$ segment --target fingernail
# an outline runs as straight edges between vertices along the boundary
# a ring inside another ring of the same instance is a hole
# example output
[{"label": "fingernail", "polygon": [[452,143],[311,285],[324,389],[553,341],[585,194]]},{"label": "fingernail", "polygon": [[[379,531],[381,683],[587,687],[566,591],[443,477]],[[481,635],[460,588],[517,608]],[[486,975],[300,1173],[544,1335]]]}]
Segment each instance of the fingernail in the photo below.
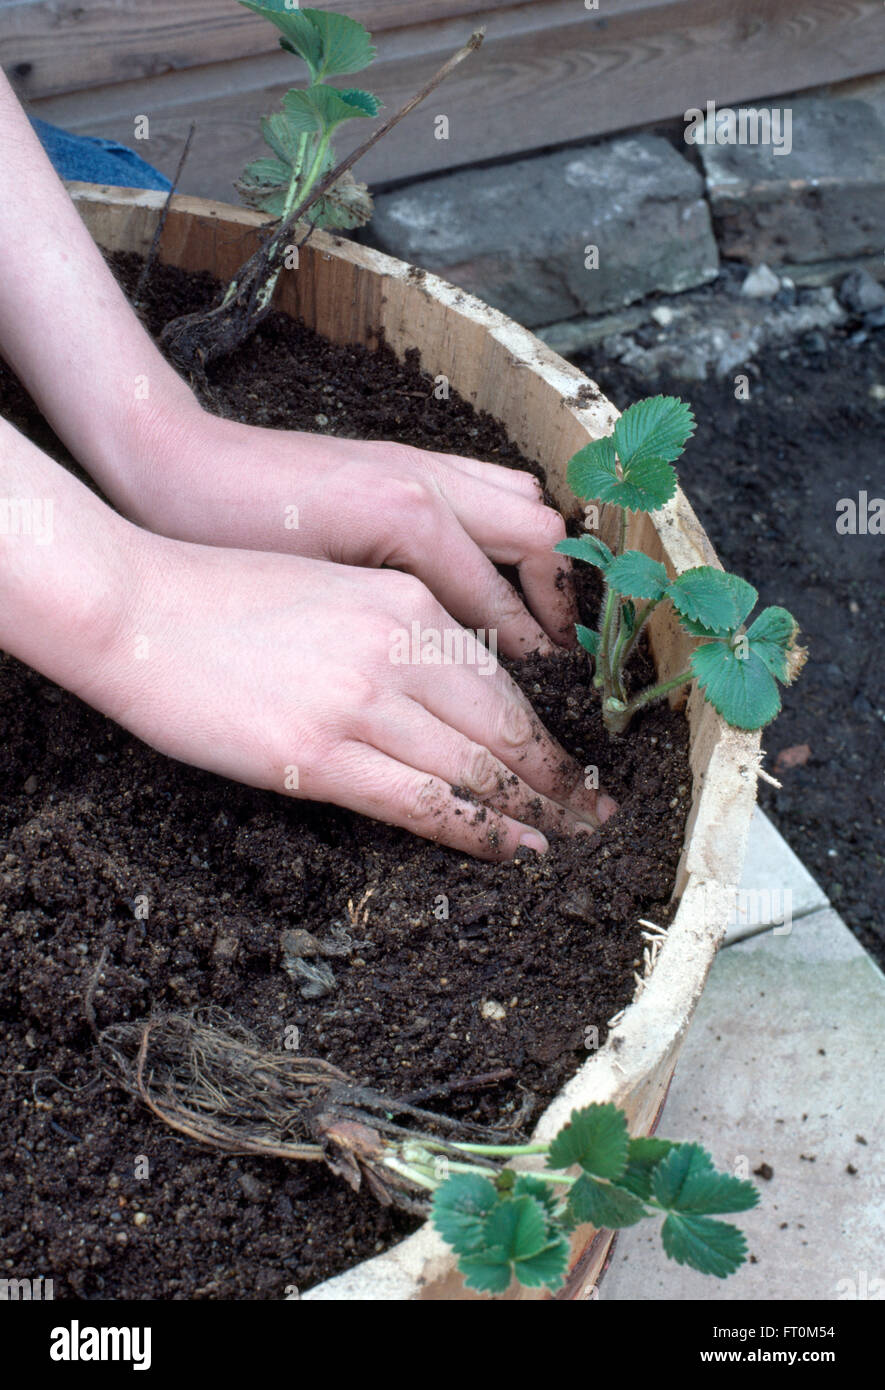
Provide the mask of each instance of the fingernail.
[{"label": "fingernail", "polygon": [[606,793],[600,792],[597,799],[596,807],[596,811],[600,821],[604,822],[618,811],[618,804]]},{"label": "fingernail", "polygon": [[519,846],[524,846],[534,851],[539,854],[543,854],[547,852],[549,848],[548,840],[539,832],[533,830],[529,830],[522,833],[519,842]]}]

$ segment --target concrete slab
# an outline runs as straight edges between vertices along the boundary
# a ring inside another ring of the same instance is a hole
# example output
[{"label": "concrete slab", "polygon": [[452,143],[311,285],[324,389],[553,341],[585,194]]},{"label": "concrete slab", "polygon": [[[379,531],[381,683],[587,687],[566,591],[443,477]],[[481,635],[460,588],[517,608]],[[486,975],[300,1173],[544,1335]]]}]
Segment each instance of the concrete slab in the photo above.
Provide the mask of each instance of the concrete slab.
[{"label": "concrete slab", "polygon": [[704,1277],[665,1258],[657,1235],[643,1225],[623,1232],[599,1292],[600,1300],[800,1300],[885,1299],[885,1095],[881,1080],[885,1054],[885,978],[834,911],[826,907],[798,920],[786,936],[765,931],[730,947],[719,955],[680,1060],[659,1129],[662,1136],[697,1140],[711,1151],[717,1165],[743,1175],[767,1163],[773,1171],[771,1179],[755,1178],[761,1192],[760,1207],[737,1218],[747,1234],[752,1261],[726,1282]]},{"label": "concrete slab", "polygon": [[754,813],[749,834],[743,876],[735,906],[734,919],[727,929],[726,944],[787,924],[829,905],[826,895],[765,814],[757,807]]}]

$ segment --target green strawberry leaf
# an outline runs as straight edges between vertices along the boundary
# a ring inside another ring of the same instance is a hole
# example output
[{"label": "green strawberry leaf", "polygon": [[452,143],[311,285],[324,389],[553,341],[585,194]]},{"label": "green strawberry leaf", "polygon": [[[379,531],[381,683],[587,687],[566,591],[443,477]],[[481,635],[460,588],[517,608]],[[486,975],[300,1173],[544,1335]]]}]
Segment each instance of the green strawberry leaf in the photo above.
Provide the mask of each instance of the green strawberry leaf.
[{"label": "green strawberry leaf", "polygon": [[601,641],[601,635],[599,632],[592,630],[581,624],[575,624],[575,630],[579,644],[594,657],[598,654]]},{"label": "green strawberry leaf", "polygon": [[358,108],[359,113],[367,117],[374,118],[382,108],[382,104],[379,98],[373,94],[360,89],[338,89],[340,97],[349,105]]},{"label": "green strawberry leaf", "polygon": [[652,1179],[652,1189],[655,1199],[668,1211],[706,1215],[747,1210],[757,1205],[760,1196],[753,1183],[715,1170],[710,1155],[697,1144],[683,1143],[673,1147],[655,1167]]},{"label": "green strawberry leaf", "polygon": [[609,436],[588,443],[569,460],[567,473],[569,485],[578,497],[585,501],[598,500],[618,505],[629,510],[648,512],[661,507],[675,495],[677,485],[675,472],[670,464],[660,458],[640,458],[633,464],[619,470],[613,438]]},{"label": "green strawberry leaf", "polygon": [[589,442],[574,454],[567,465],[567,480],[572,490],[579,498],[589,501],[598,498],[602,500],[617,500],[611,495],[611,489],[617,489],[620,485],[617,474],[617,461],[615,447],[610,435]]},{"label": "green strawberry leaf", "polygon": [[572,1217],[578,1223],[590,1223],[598,1228],[619,1229],[632,1225],[648,1215],[647,1210],[636,1196],[618,1186],[601,1182],[583,1173],[570,1190],[568,1203]]},{"label": "green strawberry leaf", "polygon": [[666,591],[681,618],[682,624],[689,632],[699,636],[725,636],[735,631],[744,621],[758,598],[757,591],[743,579],[710,566],[698,566],[684,572],[671,582]]},{"label": "green strawberry leaf", "polygon": [[626,473],[637,466],[659,460],[670,464],[681,455],[687,441],[695,429],[695,418],[689,406],[679,398],[659,396],[636,402],[626,409],[615,424],[613,437],[618,456]]},{"label": "green strawberry leaf", "polygon": [[483,1244],[487,1251],[501,1252],[506,1259],[517,1262],[538,1254],[548,1244],[548,1214],[544,1206],[534,1197],[525,1194],[509,1199],[499,1200],[486,1218],[483,1227]]},{"label": "green strawberry leaf", "polygon": [[724,1278],[736,1271],[745,1260],[747,1247],[743,1233],[731,1224],[704,1217],[673,1212],[669,1214],[661,1229],[662,1244],[667,1255],[678,1263],[692,1267],[702,1273]]},{"label": "green strawberry leaf", "polygon": [[[513,1196],[531,1196],[541,1203],[551,1220],[555,1217],[557,1198],[550,1183],[534,1174],[521,1174],[516,1177],[513,1189]],[[548,1234],[550,1229],[548,1224]]]},{"label": "green strawberry leaf", "polygon": [[376,113],[377,104],[374,111],[369,108],[377,100],[367,93],[359,93],[360,100],[349,100],[340,92],[331,86],[318,84],[304,90],[292,89],[283,96],[283,108],[291,130],[300,134],[306,133],[329,132],[345,121],[357,117],[367,117]]},{"label": "green strawberry leaf", "polygon": [[630,1138],[628,1150],[628,1160],[626,1169],[618,1180],[618,1184],[643,1201],[652,1200],[652,1175],[657,1165],[675,1146],[674,1142],[654,1137]]},{"label": "green strawberry leaf", "polygon": [[730,725],[747,730],[756,730],[771,722],[780,711],[781,702],[776,683],[765,663],[751,647],[743,657],[725,641],[713,641],[698,646],[691,655],[691,666],[705,697]]},{"label": "green strawberry leaf", "polygon": [[499,1200],[498,1195],[491,1181],[476,1174],[456,1174],[443,1181],[433,1196],[431,1206],[431,1222],[457,1254],[470,1254],[484,1248],[484,1222]]},{"label": "green strawberry leaf", "polygon": [[321,10],[297,7],[283,0],[239,0],[249,9],[273,23],[282,34],[281,46],[300,57],[308,64],[312,82],[316,83],[326,77],[359,71],[370,64],[376,55],[369,33],[360,23],[343,15]]},{"label": "green strawberry leaf", "polygon": [[294,163],[298,156],[299,138],[298,132],[292,130],[283,111],[261,119],[261,128],[264,139],[276,156],[288,166],[290,178]]},{"label": "green strawberry leaf", "polygon": [[462,1256],[458,1261],[458,1269],[462,1274],[466,1287],[482,1292],[497,1293],[504,1293],[509,1286],[513,1275],[512,1264],[499,1252],[484,1252]]},{"label": "green strawberry leaf", "polygon": [[553,1239],[537,1254],[519,1261],[514,1270],[521,1285],[529,1287],[546,1287],[554,1291],[564,1283],[570,1252],[569,1240],[560,1234]]},{"label": "green strawberry leaf", "polygon": [[597,537],[586,534],[575,538],[567,538],[557,543],[554,549],[556,553],[560,553],[596,566],[605,572],[608,566],[613,559],[613,554],[607,545]]},{"label": "green strawberry leaf", "polygon": [[766,607],[759,615],[748,630],[746,635],[752,650],[759,656],[773,676],[783,683],[789,683],[788,651],[798,630],[794,619],[787,610],[777,607]]},{"label": "green strawberry leaf", "polygon": [[569,1121],[555,1137],[549,1147],[547,1166],[553,1169],[563,1169],[578,1165],[593,1176],[612,1179],[619,1177],[626,1167],[628,1147],[628,1135],[626,1117],[613,1103],[595,1104],[573,1111]]},{"label": "green strawberry leaf", "polygon": [[606,571],[607,582],[617,592],[625,596],[658,600],[665,594],[669,581],[665,566],[637,550],[628,550],[615,558]]}]

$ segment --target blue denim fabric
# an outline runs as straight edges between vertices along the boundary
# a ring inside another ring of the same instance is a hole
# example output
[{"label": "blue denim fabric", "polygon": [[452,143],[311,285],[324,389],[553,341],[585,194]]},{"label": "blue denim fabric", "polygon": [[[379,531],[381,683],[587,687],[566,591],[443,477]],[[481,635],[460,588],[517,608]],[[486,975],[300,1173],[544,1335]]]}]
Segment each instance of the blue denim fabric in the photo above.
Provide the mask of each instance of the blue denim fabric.
[{"label": "blue denim fabric", "polygon": [[56,171],[63,179],[90,182],[112,186],[141,188],[168,191],[171,186],[170,181],[131,150],[113,141],[73,134],[31,116],[31,123]]}]

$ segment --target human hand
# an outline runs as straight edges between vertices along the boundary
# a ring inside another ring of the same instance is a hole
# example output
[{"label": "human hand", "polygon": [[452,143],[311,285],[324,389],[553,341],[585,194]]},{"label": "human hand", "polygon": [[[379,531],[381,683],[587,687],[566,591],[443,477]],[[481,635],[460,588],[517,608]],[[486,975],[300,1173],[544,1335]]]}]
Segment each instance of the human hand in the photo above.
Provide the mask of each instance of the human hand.
[{"label": "human hand", "polygon": [[444,636],[458,626],[418,579],[389,570],[369,570],[256,551],[235,551],[176,542],[128,528],[133,584],[112,646],[94,673],[85,697],[149,744],[170,756],[252,785],[300,797],[336,803],[488,860],[508,860],[521,843],[543,853],[547,834],[588,831],[616,809],[609,796],[585,788],[582,770],[543,729],[525,697],[485,649],[466,634],[462,665],[398,664],[393,657],[397,635],[415,622]]},{"label": "human hand", "polygon": [[[561,515],[544,505],[539,483],[532,475],[502,466],[386,442],[368,442],[249,426],[178,406],[163,425],[152,430],[136,486],[128,485],[129,511],[140,523],[167,536],[207,544],[290,553],[352,565],[396,568],[420,578],[452,616],[468,628],[496,629],[501,650],[512,657],[556,644],[574,646],[574,599],[560,578],[568,563],[552,549],[566,533]],[[515,566],[526,602],[494,566]]]}]

